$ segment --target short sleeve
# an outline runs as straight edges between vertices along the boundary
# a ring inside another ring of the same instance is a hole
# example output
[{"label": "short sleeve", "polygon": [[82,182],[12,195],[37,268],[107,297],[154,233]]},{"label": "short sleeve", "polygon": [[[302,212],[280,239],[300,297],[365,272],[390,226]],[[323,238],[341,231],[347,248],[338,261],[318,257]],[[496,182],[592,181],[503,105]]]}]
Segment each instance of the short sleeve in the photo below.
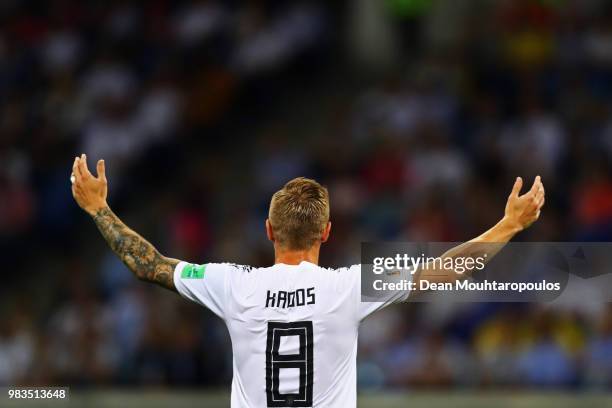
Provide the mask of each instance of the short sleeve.
[{"label": "short sleeve", "polygon": [[227,286],[228,272],[227,264],[220,264],[212,263],[199,265],[184,262],[180,262],[176,267],[174,273],[174,283],[177,290],[180,295],[192,301],[204,306],[220,317],[224,319],[227,299]]},{"label": "short sleeve", "polygon": [[350,268],[355,269],[353,276],[355,286],[354,291],[356,295],[357,309],[357,318],[360,322],[376,311],[381,310],[389,305],[406,301],[410,293],[409,285],[412,281],[412,275],[409,269],[396,271],[396,275],[391,279],[387,277],[387,281],[393,281],[398,282],[402,281],[407,283],[406,289],[398,290],[388,290],[383,292],[377,293],[375,297],[369,296],[362,296],[362,281],[362,274],[361,265],[356,265]]}]

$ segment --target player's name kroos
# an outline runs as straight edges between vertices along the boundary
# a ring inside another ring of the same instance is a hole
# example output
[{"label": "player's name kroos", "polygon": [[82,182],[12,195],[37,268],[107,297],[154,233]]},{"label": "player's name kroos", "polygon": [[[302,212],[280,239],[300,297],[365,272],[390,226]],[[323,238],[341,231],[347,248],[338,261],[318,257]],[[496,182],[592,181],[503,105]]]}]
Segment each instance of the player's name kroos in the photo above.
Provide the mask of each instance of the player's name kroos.
[{"label": "player's name kroos", "polygon": [[310,305],[315,304],[316,299],[314,286],[309,288],[301,288],[294,291],[280,291],[274,292],[267,290],[265,307],[288,308],[292,307]]},{"label": "player's name kroos", "polygon": [[[446,282],[442,283],[425,280],[420,280],[418,284],[418,289],[423,291],[428,290],[448,291],[457,290],[480,291],[515,291],[519,292],[528,291],[557,291],[561,290],[561,284],[558,282],[548,282],[544,280],[540,282],[501,282],[484,280],[480,282],[465,280],[460,280],[453,282]],[[373,281],[373,288],[377,291],[396,291],[417,290],[417,283],[406,279],[396,282],[385,282],[382,280],[377,280]]]}]

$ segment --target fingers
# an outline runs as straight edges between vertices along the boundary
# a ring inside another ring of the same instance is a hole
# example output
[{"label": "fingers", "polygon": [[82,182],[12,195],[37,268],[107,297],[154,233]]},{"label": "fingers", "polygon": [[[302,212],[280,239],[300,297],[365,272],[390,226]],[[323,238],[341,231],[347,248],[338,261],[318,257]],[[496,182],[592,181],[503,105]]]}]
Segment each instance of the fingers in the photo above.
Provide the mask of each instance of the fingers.
[{"label": "fingers", "polygon": [[533,193],[536,203],[538,210],[541,209],[544,204],[545,200],[545,189],[540,176],[537,176],[532,189],[536,188]]},{"label": "fingers", "polygon": [[78,167],[82,178],[85,179],[90,178],[88,177],[93,177],[89,170],[87,166],[87,158],[86,154],[82,154],[79,160],[78,161]]},{"label": "fingers", "polygon": [[541,182],[541,178],[538,174],[535,179],[533,184],[529,192],[529,194],[534,195],[543,187]]},{"label": "fingers", "polygon": [[77,182],[81,180],[83,177],[80,164],[80,158],[78,157],[76,157],[73,166],[73,172],[75,176]]},{"label": "fingers", "polygon": [[[81,182],[88,179],[89,177],[94,178],[87,166],[87,158],[85,154],[81,154],[83,155],[75,157],[72,168],[71,181],[73,185],[78,189]],[[97,163],[97,179],[106,183],[105,164],[104,160],[99,160]]]},{"label": "fingers", "polygon": [[522,196],[530,200],[535,204],[539,204],[543,199],[545,192],[543,184],[541,180],[541,176],[535,176],[534,182],[532,186],[528,192]]},{"label": "fingers", "polygon": [[76,177],[78,172],[77,169],[78,161],[78,157],[75,157],[75,159],[73,163],[71,177],[71,182],[74,184],[76,181]]},{"label": "fingers", "polygon": [[104,160],[99,160],[97,164],[97,175],[100,180],[104,182],[106,182],[105,168],[105,164]]},{"label": "fingers", "polygon": [[512,192],[511,192],[510,196],[513,197],[518,197],[521,189],[523,185],[523,181],[521,177],[517,177],[517,178],[513,186]]},{"label": "fingers", "polygon": [[543,186],[538,197],[538,209],[540,209],[544,206],[545,200],[545,192]]},{"label": "fingers", "polygon": [[80,178],[79,180],[77,176],[74,176],[76,181],[71,184],[71,188],[72,194],[75,199],[79,196],[80,196],[82,188],[81,189]]}]

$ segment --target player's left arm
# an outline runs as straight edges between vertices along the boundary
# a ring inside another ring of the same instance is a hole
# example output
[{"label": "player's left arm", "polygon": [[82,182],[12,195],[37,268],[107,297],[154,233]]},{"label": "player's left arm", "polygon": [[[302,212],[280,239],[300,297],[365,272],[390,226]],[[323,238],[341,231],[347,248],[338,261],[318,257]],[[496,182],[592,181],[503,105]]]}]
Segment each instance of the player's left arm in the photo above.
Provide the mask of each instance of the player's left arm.
[{"label": "player's left arm", "polygon": [[[521,178],[517,178],[507,201],[504,217],[494,226],[479,236],[446,252],[441,255],[441,259],[461,257],[482,258],[485,263],[489,261],[518,233],[527,228],[538,219],[545,201],[545,191],[540,176],[537,176],[531,188],[527,193],[520,195],[523,182]],[[415,271],[414,280],[418,289],[420,280],[426,280],[433,283],[453,282],[468,276],[472,271],[468,270],[460,274],[451,269],[440,269],[436,267],[440,263],[429,263]]]},{"label": "player's left arm", "polygon": [[111,248],[128,268],[132,271],[138,279],[155,283],[170,290],[176,291],[173,277],[175,268],[180,261],[161,255],[151,243],[125,225],[112,211],[107,204],[107,181],[105,173],[105,163],[101,159],[97,164],[97,177],[93,176],[87,167],[86,154],[74,159],[73,172],[71,176],[73,195],[79,206],[92,217],[99,230]]}]

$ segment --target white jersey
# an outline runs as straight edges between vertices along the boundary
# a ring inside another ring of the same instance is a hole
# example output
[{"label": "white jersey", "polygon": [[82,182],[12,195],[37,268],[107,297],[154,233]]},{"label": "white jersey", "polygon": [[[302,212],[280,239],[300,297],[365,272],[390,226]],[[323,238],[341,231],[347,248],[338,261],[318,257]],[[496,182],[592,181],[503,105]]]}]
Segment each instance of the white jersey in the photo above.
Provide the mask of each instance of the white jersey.
[{"label": "white jersey", "polygon": [[[225,263],[197,265],[182,262],[177,265],[174,275],[175,286],[181,295],[208,308],[225,321],[230,334],[233,352],[233,374],[231,404],[232,408],[277,407],[356,407],[356,365],[358,330],[359,324],[365,317],[391,303],[407,299],[408,292],[397,292],[384,302],[361,302],[361,267],[357,265],[347,268],[327,269],[305,261],[297,265],[278,264],[265,268],[255,268]],[[409,273],[403,278],[410,279]]]}]

